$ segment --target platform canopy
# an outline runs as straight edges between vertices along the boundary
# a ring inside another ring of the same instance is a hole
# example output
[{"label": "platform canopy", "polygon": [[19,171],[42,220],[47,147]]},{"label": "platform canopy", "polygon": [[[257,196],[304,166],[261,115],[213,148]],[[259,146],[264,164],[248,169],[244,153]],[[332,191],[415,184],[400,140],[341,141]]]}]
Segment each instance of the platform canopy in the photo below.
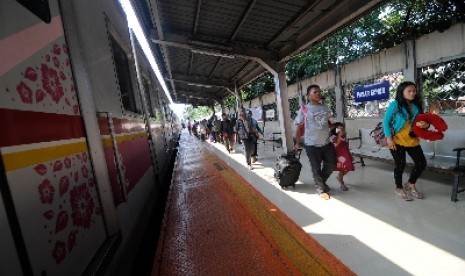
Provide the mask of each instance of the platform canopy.
[{"label": "platform canopy", "polygon": [[215,101],[220,101],[232,93],[235,87],[239,88],[252,81],[277,64],[282,64],[332,33],[364,15],[387,1],[379,0],[365,1],[357,0],[202,0],[145,0],[140,1],[132,1],[141,17],[144,30],[149,35],[153,49],[174,102],[202,105],[210,105]]}]

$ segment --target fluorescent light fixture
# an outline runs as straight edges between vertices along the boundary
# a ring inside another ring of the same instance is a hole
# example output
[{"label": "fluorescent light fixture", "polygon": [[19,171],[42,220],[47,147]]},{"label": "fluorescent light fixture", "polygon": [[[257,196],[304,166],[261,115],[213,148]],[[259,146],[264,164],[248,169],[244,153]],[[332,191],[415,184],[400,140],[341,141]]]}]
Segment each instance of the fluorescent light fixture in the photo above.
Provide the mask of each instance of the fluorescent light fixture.
[{"label": "fluorescent light fixture", "polygon": [[200,54],[213,56],[227,58],[234,59],[235,57],[234,55],[221,53],[220,52],[216,52],[208,50],[192,49],[191,48],[191,52],[194,53]]},{"label": "fluorescent light fixture", "polygon": [[149,62],[168,99],[170,104],[173,104],[173,102],[168,89],[159,68],[157,63],[150,48],[146,37],[143,31],[133,8],[129,0],[119,0],[120,3],[123,9],[126,14],[128,22],[128,26],[134,31],[135,35],[143,50],[143,51]]},{"label": "fluorescent light fixture", "polygon": [[213,86],[209,85],[196,83],[187,83],[188,86],[194,86],[207,88],[211,88]]}]

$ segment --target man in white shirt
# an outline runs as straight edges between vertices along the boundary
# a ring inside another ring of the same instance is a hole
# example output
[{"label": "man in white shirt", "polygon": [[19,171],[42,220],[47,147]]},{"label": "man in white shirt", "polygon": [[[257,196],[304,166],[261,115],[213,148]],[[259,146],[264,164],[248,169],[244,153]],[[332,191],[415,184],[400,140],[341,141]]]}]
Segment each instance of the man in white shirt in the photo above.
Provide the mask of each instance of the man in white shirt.
[{"label": "man in white shirt", "polygon": [[326,200],[330,198],[329,193],[330,189],[326,182],[329,177],[335,168],[336,164],[336,158],[334,146],[330,141],[329,136],[331,125],[330,118],[331,112],[327,106],[322,104],[321,91],[319,85],[310,85],[307,89],[308,104],[304,105],[299,111],[295,120],[296,126],[296,146],[295,150],[300,150],[300,138],[304,136],[304,146],[311,165],[316,190],[322,199]]}]

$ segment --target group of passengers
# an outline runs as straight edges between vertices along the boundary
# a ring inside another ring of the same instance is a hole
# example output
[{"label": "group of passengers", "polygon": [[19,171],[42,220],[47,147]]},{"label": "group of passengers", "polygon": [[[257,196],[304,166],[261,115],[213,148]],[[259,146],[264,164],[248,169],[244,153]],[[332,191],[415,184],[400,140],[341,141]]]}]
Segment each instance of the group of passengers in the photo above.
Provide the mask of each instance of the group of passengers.
[{"label": "group of passengers", "polygon": [[221,142],[222,137],[219,137],[220,132],[219,132],[221,121],[217,119],[216,115],[214,115],[208,119],[203,119],[199,121],[194,120],[191,124],[190,120],[188,124],[189,133],[195,135],[203,141],[210,140],[213,142]]},{"label": "group of passengers", "polygon": [[234,117],[230,119],[227,114],[223,113],[220,121],[215,114],[208,120],[204,119],[199,122],[194,121],[192,125],[189,122],[188,128],[191,133],[199,137],[203,141],[207,140],[214,143],[223,143],[229,153],[234,152],[234,145],[237,140],[239,144],[243,144],[246,163],[250,170],[254,170],[252,164],[256,162],[258,157],[257,150],[259,135],[263,135],[263,131],[259,126],[257,121],[252,117],[252,113],[250,109],[240,108],[237,119]]},{"label": "group of passengers", "polygon": [[[316,191],[322,199],[330,200],[330,188],[326,183],[333,171],[338,171],[337,179],[343,192],[349,189],[344,182],[344,175],[354,170],[353,159],[349,150],[344,124],[340,122],[331,122],[331,110],[322,102],[321,88],[317,85],[310,85],[307,89],[307,104],[302,105],[294,121],[296,126],[295,141],[300,141],[303,136],[303,143],[295,143],[294,153],[298,154],[302,150],[301,144],[305,150],[311,166]],[[423,195],[417,188],[415,184],[426,166],[426,160],[421,147],[419,138],[413,132],[414,127],[421,129],[429,129],[430,123],[423,121],[414,122],[418,114],[422,113],[423,108],[419,96],[416,92],[416,83],[406,81],[400,84],[397,88],[395,100],[391,102],[387,108],[383,121],[383,129],[387,140],[387,144],[394,161],[394,172],[395,194],[405,201],[410,201],[414,198],[422,199]],[[257,158],[257,141],[263,133],[249,109],[241,108],[235,122],[223,113],[221,122],[214,116],[209,120],[202,120],[196,128],[194,123],[192,127],[192,132],[197,128],[203,141],[210,135],[210,141],[224,143],[228,152],[233,152],[235,141],[243,144],[247,166],[252,170]],[[406,153],[414,160],[414,166],[406,183],[402,184],[402,178],[406,163]]]},{"label": "group of passengers", "polygon": [[[349,190],[343,180],[343,176],[349,171],[353,170],[352,158],[345,137],[344,125],[340,123],[331,123],[330,118],[331,112],[327,106],[322,103],[321,90],[318,85],[310,85],[307,90],[308,103],[302,106],[295,120],[296,128],[296,141],[300,141],[302,135],[304,139],[303,146],[310,162],[316,190],[322,199],[329,199],[330,188],[326,182],[334,170],[339,171],[337,178],[343,191]],[[426,166],[426,160],[421,147],[419,138],[413,132],[413,128],[428,129],[431,125],[424,121],[414,122],[418,114],[422,113],[422,105],[414,83],[406,81],[400,84],[397,88],[395,100],[391,102],[387,108],[383,121],[383,128],[387,141],[388,147],[393,157],[394,167],[395,193],[403,200],[410,201],[414,198],[422,199],[423,195],[416,187],[415,183]],[[414,166],[406,183],[402,184],[402,177],[406,164],[406,152],[414,162]],[[301,144],[296,142],[295,152],[301,151]]]}]

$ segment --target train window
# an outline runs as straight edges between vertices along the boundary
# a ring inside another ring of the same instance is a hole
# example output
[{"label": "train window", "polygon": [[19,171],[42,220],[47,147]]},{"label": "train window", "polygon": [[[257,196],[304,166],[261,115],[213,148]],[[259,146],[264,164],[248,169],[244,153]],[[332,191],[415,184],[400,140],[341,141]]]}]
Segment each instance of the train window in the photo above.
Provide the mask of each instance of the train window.
[{"label": "train window", "polygon": [[24,6],[26,8],[31,12],[42,20],[46,23],[50,23],[51,21],[51,16],[49,4],[48,0],[17,0],[17,2]]},{"label": "train window", "polygon": [[151,100],[151,95],[150,97],[151,91],[151,86],[146,78],[142,78],[142,82],[144,87],[144,94],[147,105],[148,111],[151,117],[153,118],[154,116],[153,108]]},{"label": "train window", "polygon": [[117,76],[119,83],[121,95],[122,104],[124,109],[131,112],[138,113],[135,98],[134,92],[131,79],[130,69],[128,57],[126,53],[116,40],[110,35],[111,47],[112,47]]}]

